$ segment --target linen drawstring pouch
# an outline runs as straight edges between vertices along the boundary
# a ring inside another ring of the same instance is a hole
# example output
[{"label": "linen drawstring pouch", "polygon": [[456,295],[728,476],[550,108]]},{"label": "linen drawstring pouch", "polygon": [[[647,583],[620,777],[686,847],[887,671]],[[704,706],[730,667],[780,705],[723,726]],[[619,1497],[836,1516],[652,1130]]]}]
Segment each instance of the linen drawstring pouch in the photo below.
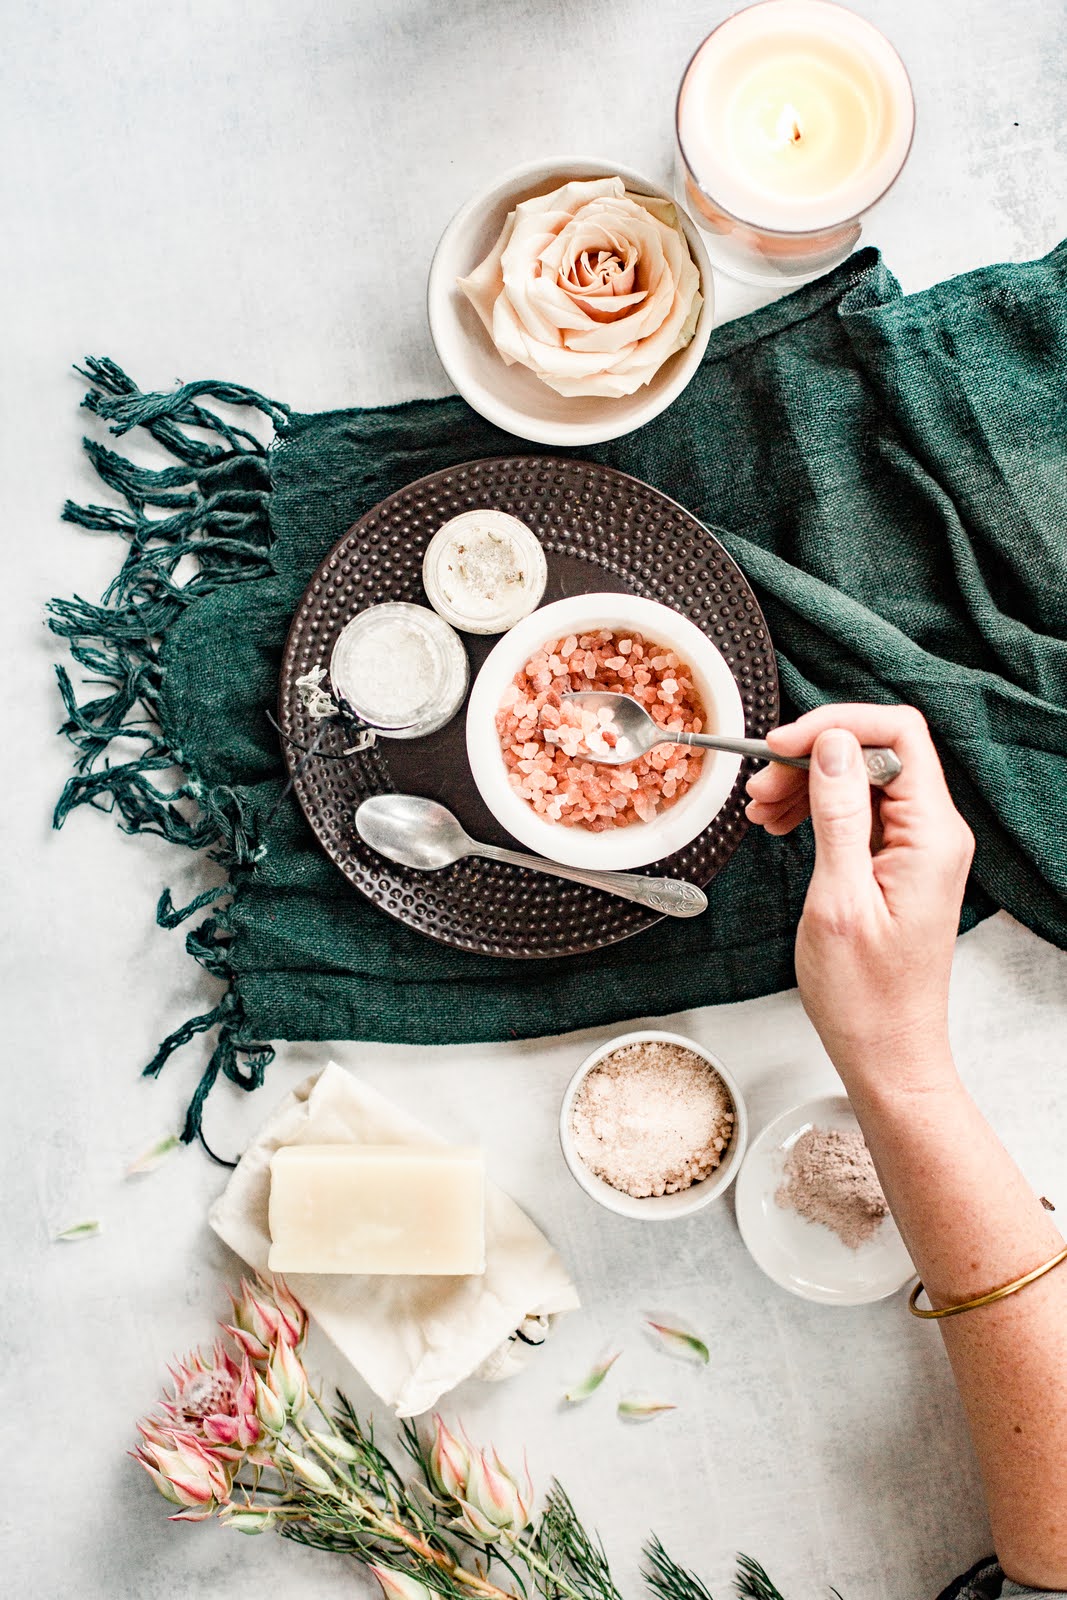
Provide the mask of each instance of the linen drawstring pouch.
[{"label": "linen drawstring pouch", "polygon": [[[578,1295],[557,1253],[515,1202],[492,1183],[486,1183],[486,1269],[483,1275],[450,1278],[365,1275],[288,1274],[286,1279],[304,1307],[381,1400],[402,1417],[421,1415],[468,1376],[503,1377],[518,1367],[523,1346],[542,1341],[552,1318],[579,1305]],[[404,1110],[332,1062],[285,1097],[254,1136],[208,1218],[212,1228],[249,1266],[266,1275],[270,1241],[268,1213],[271,1156],[281,1145],[328,1144],[437,1146],[441,1139]]]},{"label": "linen drawstring pouch", "polygon": [[[91,360],[86,405],[115,435],[151,436],[169,464],[144,466],[93,438],[85,442],[111,503],[66,507],[66,518],[124,539],[126,558],[102,602],[54,601],[50,622],[97,691],[88,698],[58,669],[77,767],[56,808],[57,825],[82,804],[114,811],[127,832],[150,831],[209,854],[226,879],[179,908],[163,893],[157,918],[167,928],[190,924],[185,947],[224,987],[221,998],[167,1037],[145,1071],[155,1075],[178,1047],[213,1029],[216,1041],[191,1100],[184,1137],[197,1134],[206,1095],[220,1074],[248,1089],[261,1083],[274,1039],[354,1039],[438,1043],[524,1038],[761,995],[793,984],[792,942],[813,859],[810,827],[778,840],[754,828],[709,888],[709,911],[691,922],[671,922],[586,957],[523,963],[450,950],[393,922],[352,889],[319,848],[291,796],[279,807],[286,769],[269,719],[288,622],[312,573],[332,544],[378,500],[422,475],[472,458],[536,452],[451,399],[302,416],[239,386],[212,381],[145,394],[112,361]],[[874,250],[863,250],[827,277],[713,334],[699,373],[676,403],[639,432],[582,453],[662,488],[709,526],[755,585],[777,648],[786,717],[829,700],[910,701],[928,717],[956,800],[978,838],[962,928],[1002,907],[1045,938],[1067,945],[1067,245],[1036,262],[988,267],[906,298]],[[271,447],[231,420],[243,407],[276,429]]]}]

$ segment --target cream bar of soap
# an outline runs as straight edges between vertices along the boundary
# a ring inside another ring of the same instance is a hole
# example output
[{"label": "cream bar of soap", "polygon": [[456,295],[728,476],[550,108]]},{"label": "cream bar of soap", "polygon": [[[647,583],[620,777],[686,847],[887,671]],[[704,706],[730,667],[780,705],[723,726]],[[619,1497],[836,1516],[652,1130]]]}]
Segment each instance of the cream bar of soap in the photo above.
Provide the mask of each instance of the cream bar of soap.
[{"label": "cream bar of soap", "polygon": [[480,1153],[473,1149],[376,1145],[303,1145],[282,1146],[272,1157],[269,1207],[270,1271],[282,1273],[437,1275],[479,1274],[485,1271],[484,1170]]}]

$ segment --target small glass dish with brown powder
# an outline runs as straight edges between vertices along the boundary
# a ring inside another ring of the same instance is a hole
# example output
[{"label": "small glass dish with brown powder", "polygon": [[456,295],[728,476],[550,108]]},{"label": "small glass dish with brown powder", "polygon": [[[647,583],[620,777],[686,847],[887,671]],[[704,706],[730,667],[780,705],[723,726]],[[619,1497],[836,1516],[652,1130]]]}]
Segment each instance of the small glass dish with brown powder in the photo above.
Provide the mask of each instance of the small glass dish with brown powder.
[{"label": "small glass dish with brown powder", "polygon": [[622,1215],[643,1220],[663,1221],[688,1215],[707,1204],[727,1188],[738,1172],[747,1139],[747,1119],[743,1100],[735,1080],[717,1058],[694,1040],[659,1030],[630,1033],[602,1045],[583,1062],[567,1087],[560,1113],[560,1140],[567,1166],[581,1187],[603,1206]]}]

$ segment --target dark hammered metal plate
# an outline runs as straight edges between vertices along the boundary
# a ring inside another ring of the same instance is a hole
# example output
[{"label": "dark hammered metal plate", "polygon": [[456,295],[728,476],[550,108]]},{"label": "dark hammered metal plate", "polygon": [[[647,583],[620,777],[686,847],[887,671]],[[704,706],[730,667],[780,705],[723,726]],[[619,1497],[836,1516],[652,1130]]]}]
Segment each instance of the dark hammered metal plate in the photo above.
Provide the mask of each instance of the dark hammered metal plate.
[{"label": "dark hammered metal plate", "polygon": [[[761,736],[778,722],[778,676],[769,631],[748,581],[720,544],[699,521],[666,495],[619,471],[585,461],[551,457],[517,456],[476,461],[424,477],[378,503],[334,546],[311,581],[291,624],[282,662],[279,720],[287,736],[306,744],[316,731],[295,690],[295,678],[328,661],[341,628],[360,608],[388,600],[426,603],[420,572],[425,548],[442,523],[463,511],[490,506],[516,515],[540,537],[549,561],[545,603],[573,594],[620,589],[668,604],[690,617],[714,641],[734,672],[743,702],[748,735]],[[295,793],[319,842],[350,882],[391,917],[448,945],[484,955],[517,958],[555,957],[589,952],[631,936],[662,920],[647,910],[593,889],[497,863],[471,859],[434,874],[395,866],[361,843],[352,822],[360,800],[383,791],[426,794],[450,807],[474,838],[514,846],[478,795],[466,758],[464,710],[438,733],[412,741],[385,740],[346,760],[313,759],[295,781]],[[722,868],[746,831],[743,784],[755,764],[745,761],[726,804],[703,833],[682,851],[642,871],[685,877],[703,886]],[[472,681],[497,638],[462,634],[470,660]],[[321,749],[339,754],[352,741],[332,726]],[[286,745],[286,760],[293,771],[301,753]]]}]

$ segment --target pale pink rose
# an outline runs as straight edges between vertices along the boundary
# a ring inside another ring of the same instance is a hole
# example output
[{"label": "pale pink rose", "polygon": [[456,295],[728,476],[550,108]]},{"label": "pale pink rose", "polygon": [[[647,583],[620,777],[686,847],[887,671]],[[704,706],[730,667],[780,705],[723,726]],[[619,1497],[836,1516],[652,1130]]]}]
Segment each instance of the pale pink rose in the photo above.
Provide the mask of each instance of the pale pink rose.
[{"label": "pale pink rose", "polygon": [[523,364],[562,396],[627,396],[649,382],[665,361],[692,340],[701,306],[700,277],[671,202],[627,191],[621,177],[570,182],[549,194],[524,201],[511,212],[489,256],[458,285],[471,302],[506,364]]}]

